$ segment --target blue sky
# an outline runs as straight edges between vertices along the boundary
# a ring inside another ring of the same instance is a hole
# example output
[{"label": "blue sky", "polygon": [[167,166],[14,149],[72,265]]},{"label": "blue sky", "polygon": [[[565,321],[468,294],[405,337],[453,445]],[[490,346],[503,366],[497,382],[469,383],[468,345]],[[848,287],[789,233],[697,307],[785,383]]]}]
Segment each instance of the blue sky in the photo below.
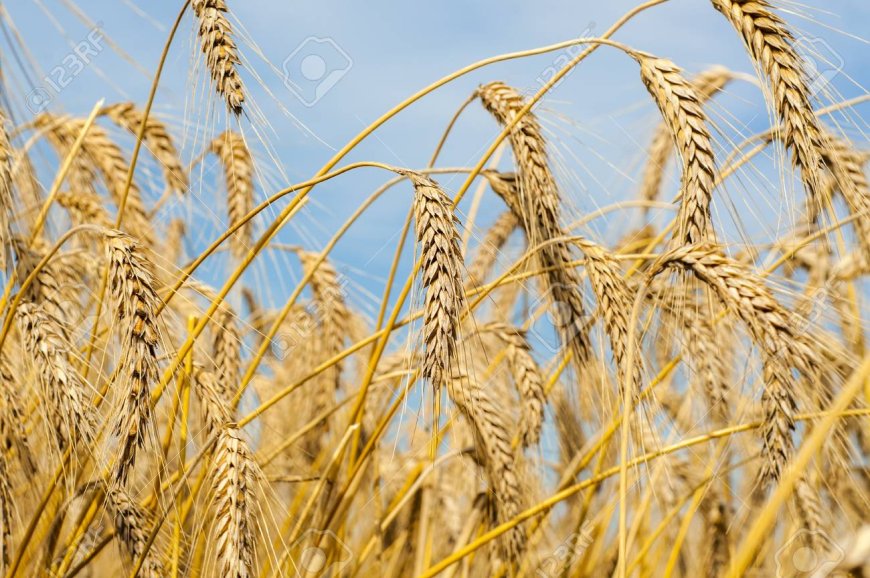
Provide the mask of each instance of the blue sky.
[{"label": "blue sky", "polygon": [[[238,126],[209,93],[197,56],[191,16],[186,18],[170,55],[154,109],[180,132],[186,161],[196,157],[205,139],[228,127],[241,128],[257,154],[261,179],[258,193],[261,199],[288,184],[309,178],[334,152],[380,114],[415,91],[458,68],[493,55],[555,43],[580,35],[599,35],[635,1],[525,2],[308,2],[228,0],[239,35],[251,115]],[[606,47],[589,58],[546,98],[539,111],[551,139],[554,159],[570,212],[577,216],[634,195],[648,140],[658,114],[639,79],[635,62]],[[156,62],[180,2],[79,0],[77,5],[127,57],[113,48],[101,51],[49,105],[49,110],[85,114],[97,99],[145,101]],[[457,80],[420,101],[366,140],[347,160],[374,160],[411,167],[424,167],[452,113],[478,84],[498,79],[529,90],[562,53],[554,53],[494,65]],[[693,74],[715,63],[752,74],[752,67],[735,33],[706,0],[673,0],[638,16],[615,36],[628,45],[670,58]],[[861,95],[868,84],[869,51],[864,37],[870,21],[870,5],[864,0],[836,0],[809,4],[781,3],[784,15],[818,56],[813,64],[828,80],[829,101]],[[69,0],[27,0],[3,5],[42,69],[30,84],[18,76],[9,83],[24,97],[71,52],[69,47],[87,38],[90,29],[71,9]],[[400,186],[380,200],[337,248],[335,260],[357,283],[377,294],[394,250],[394,241],[410,202],[409,188]],[[389,176],[368,168],[317,187],[309,208],[278,240],[319,248],[361,201]],[[796,204],[778,188],[775,157],[755,164],[763,182],[745,195],[736,181],[717,204],[717,218],[723,229],[763,237],[786,225],[780,217]],[[711,107],[711,118],[722,131],[717,140],[726,153],[728,140],[765,129],[770,121],[757,86],[737,81]],[[442,166],[471,166],[498,131],[491,118],[473,106],[462,117],[442,157]],[[219,184],[206,167],[200,186],[176,210],[186,211],[204,226],[190,230],[190,252],[217,236],[222,211]],[[292,287],[283,271],[296,265],[292,258],[272,252],[260,261],[248,282],[269,284],[277,302]],[[284,62],[295,73],[317,73],[318,64],[339,71],[338,80],[314,103],[303,89],[294,93],[284,82]],[[637,213],[627,212],[593,222],[585,233],[604,241],[614,241],[633,223]],[[866,143],[866,104],[838,120],[848,135]],[[483,227],[502,209],[493,197],[486,197],[479,221]],[[439,179],[451,193],[459,187],[463,178],[446,175]],[[27,121],[28,111],[18,107],[16,121]]]}]

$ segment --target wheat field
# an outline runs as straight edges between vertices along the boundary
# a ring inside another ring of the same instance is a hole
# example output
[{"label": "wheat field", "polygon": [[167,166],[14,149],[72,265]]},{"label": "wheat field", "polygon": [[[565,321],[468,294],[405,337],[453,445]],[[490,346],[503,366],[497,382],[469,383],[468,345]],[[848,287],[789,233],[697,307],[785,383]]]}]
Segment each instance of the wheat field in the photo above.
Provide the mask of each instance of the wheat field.
[{"label": "wheat field", "polygon": [[[0,135],[0,233],[4,263],[0,350],[0,576],[15,577],[473,577],[870,576],[870,358],[866,351],[870,254],[870,195],[866,125],[855,111],[868,95],[847,99],[817,89],[790,3],[761,0],[697,0],[732,33],[728,40],[743,51],[745,67],[689,71],[624,34],[668,0],[641,2],[601,32],[474,62],[393,103],[320,166],[296,166],[288,178],[269,145],[268,123],[257,103],[262,71],[249,64],[259,50],[233,12],[237,0],[186,0],[162,27],[163,52],[147,72],[151,95],[138,102],[93,102],[82,115],[65,112],[64,100],[76,98],[76,84],[55,95],[22,92],[4,71]],[[629,182],[620,198],[603,200],[598,211],[577,211],[578,197],[594,194],[567,178],[584,160],[564,152],[559,135],[579,128],[545,107],[554,86],[605,54],[631,64],[646,112],[657,115],[651,131],[611,136],[640,142],[642,159],[606,158]],[[469,74],[482,81],[462,99],[427,119],[441,136],[416,166],[398,166],[393,157],[360,158],[360,143],[403,119],[409,108]],[[190,66],[189,99],[209,115],[159,114],[164,65],[174,58]],[[568,55],[532,90],[502,82],[490,67],[551,53]],[[486,131],[486,144],[465,167],[443,163],[465,121],[475,113]],[[335,203],[343,223],[311,236],[300,224],[315,203]],[[0,5],[8,50],[0,62],[28,68],[27,42]],[[382,184],[356,206],[319,194],[330,183],[361,189],[360,173]],[[771,226],[758,231],[741,227],[739,203],[754,196]],[[348,244],[385,255],[385,269],[339,256]],[[718,104],[738,84],[758,98],[733,112]],[[82,45],[120,52],[125,38],[89,37]],[[366,239],[365,224],[395,232],[384,247]],[[388,196],[399,210],[388,224],[376,204]],[[605,235],[589,224],[604,217],[622,224]],[[759,127],[739,141],[726,125]],[[210,212],[191,210],[194,197]]]}]

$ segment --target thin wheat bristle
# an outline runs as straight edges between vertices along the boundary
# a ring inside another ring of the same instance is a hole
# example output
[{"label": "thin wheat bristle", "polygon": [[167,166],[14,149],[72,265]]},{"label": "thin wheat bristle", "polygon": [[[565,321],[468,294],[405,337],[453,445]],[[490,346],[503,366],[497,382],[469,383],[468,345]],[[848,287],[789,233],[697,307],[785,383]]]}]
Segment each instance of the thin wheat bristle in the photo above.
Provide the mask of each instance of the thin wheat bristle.
[{"label": "thin wheat bristle", "polygon": [[[167,127],[150,113],[143,134],[143,143],[159,163],[169,190],[179,195],[183,195],[189,188],[189,178],[186,170],[183,166],[173,140]],[[100,112],[119,126],[137,136],[141,129],[144,112],[138,108],[134,103],[124,102],[105,107]]]},{"label": "thin wheat bristle", "polygon": [[226,16],[228,9],[225,0],[193,0],[192,7],[199,21],[198,32],[201,41],[202,51],[205,56],[206,64],[217,91],[224,99],[229,110],[238,117],[242,113],[245,96],[243,84],[238,71],[241,62],[239,58],[233,30]]},{"label": "thin wheat bristle", "polygon": [[[242,136],[232,131],[227,131],[214,139],[207,149],[217,155],[223,168],[227,194],[227,203],[229,226],[237,225],[254,207],[254,166],[253,159]],[[251,223],[247,222],[231,237],[231,247],[234,255],[238,258],[244,256],[252,245],[252,230]]]},{"label": "thin wheat bristle", "polygon": [[[561,200],[558,187],[549,165],[546,144],[539,123],[533,113],[527,112],[514,126],[510,133],[510,142],[517,167],[517,176],[515,182],[490,178],[490,186],[505,199],[509,208],[515,211],[523,226],[530,245],[545,244],[539,253],[541,263],[547,271],[546,277],[554,315],[562,341],[574,354],[576,364],[581,365],[590,358],[590,345],[583,327],[584,311],[580,277],[575,268],[569,265],[573,261],[570,244],[561,238],[565,236],[561,223]],[[526,103],[523,97],[513,88],[501,82],[492,82],[477,89],[476,93],[485,107],[503,127],[515,120]]]},{"label": "thin wheat bristle", "polygon": [[143,447],[152,424],[150,387],[158,380],[157,356],[160,336],[156,315],[160,301],[154,289],[154,282],[150,264],[136,241],[123,233],[113,231],[106,234],[106,250],[110,276],[110,288],[116,314],[121,324],[120,341],[122,349],[121,359],[124,369],[120,374],[124,392],[120,411],[115,428],[115,433],[120,436],[121,453],[115,465],[114,479],[121,484],[125,483],[135,463],[137,450]]},{"label": "thin wheat bristle", "polygon": [[675,243],[688,244],[715,240],[710,208],[715,180],[715,164],[710,134],[706,126],[706,116],[703,110],[701,97],[697,95],[692,85],[683,77],[679,68],[670,61],[646,55],[638,55],[642,80],[658,105],[682,162],[680,205],[674,235]]},{"label": "thin wheat bristle", "polygon": [[451,370],[458,366],[457,345],[460,317],[465,307],[465,300],[462,279],[463,263],[459,247],[459,238],[456,226],[458,220],[454,214],[452,202],[436,182],[419,173],[407,172],[415,190],[414,204],[415,232],[422,262],[423,285],[426,291],[424,309],[424,345],[425,353],[422,365],[422,375],[428,379],[436,392],[449,381]]},{"label": "thin wheat bristle", "polygon": [[254,556],[256,547],[255,538],[255,524],[256,506],[254,490],[256,479],[256,467],[247,444],[241,437],[240,433],[234,426],[227,426],[221,430],[215,452],[215,462],[212,481],[215,504],[214,536],[220,577],[245,578],[255,575]]},{"label": "thin wheat bristle", "polygon": [[767,0],[711,0],[715,8],[725,16],[740,35],[756,66],[767,78],[774,107],[783,124],[783,133],[785,145],[794,152],[793,161],[800,170],[808,195],[818,206],[822,206],[820,188],[823,182],[823,164],[824,136],[813,110],[803,62],[794,47],[794,38],[785,22],[775,13]]}]

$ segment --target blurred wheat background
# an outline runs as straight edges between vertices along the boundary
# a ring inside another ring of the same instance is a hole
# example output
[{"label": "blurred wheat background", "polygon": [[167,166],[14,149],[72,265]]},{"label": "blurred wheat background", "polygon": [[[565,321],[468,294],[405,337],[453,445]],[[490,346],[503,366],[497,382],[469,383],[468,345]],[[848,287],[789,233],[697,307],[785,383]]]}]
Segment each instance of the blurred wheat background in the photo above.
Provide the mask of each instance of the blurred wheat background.
[{"label": "blurred wheat background", "polygon": [[4,245],[0,340],[0,571],[6,576],[562,576],[862,576],[870,573],[867,311],[870,258],[870,188],[867,183],[867,4],[843,1],[815,5],[749,0],[414,5],[307,4],[230,0],[165,3],[35,0],[1,5],[0,237]]}]

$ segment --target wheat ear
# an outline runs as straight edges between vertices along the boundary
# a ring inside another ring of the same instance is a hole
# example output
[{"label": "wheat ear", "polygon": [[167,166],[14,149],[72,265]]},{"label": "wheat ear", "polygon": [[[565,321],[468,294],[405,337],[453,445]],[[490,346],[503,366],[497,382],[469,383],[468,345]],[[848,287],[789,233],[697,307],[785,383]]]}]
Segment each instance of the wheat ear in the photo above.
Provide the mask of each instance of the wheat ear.
[{"label": "wheat ear", "polygon": [[[159,163],[169,190],[180,195],[184,194],[189,188],[189,178],[186,171],[181,162],[178,152],[167,127],[153,116],[149,115],[143,136],[143,142],[154,157]],[[144,112],[137,108],[134,103],[126,102],[105,107],[100,112],[119,126],[138,136],[144,116]]]},{"label": "wheat ear", "polygon": [[69,446],[77,447],[82,443],[87,447],[94,439],[95,424],[85,385],[78,372],[68,361],[67,354],[71,347],[63,332],[59,327],[59,321],[50,315],[40,306],[30,303],[22,303],[16,310],[19,327],[24,338],[24,343],[38,373],[43,400],[47,403],[47,410],[53,420],[59,444],[62,450]]},{"label": "wheat ear", "polygon": [[165,575],[160,556],[154,549],[153,544],[148,551],[150,534],[153,524],[147,512],[136,503],[125,489],[118,487],[112,487],[106,491],[106,502],[113,521],[116,534],[123,545],[133,564],[137,564],[144,554],[145,558],[139,574],[148,578],[159,578]]},{"label": "wheat ear", "polygon": [[[519,479],[515,470],[515,457],[511,442],[512,436],[504,421],[504,410],[483,387],[464,376],[453,378],[449,383],[448,390],[451,399],[471,424],[475,433],[475,443],[482,446],[478,452],[480,458],[484,465],[492,494],[490,498],[495,514],[495,522],[500,524],[512,519],[522,510],[523,494]],[[525,549],[526,539],[524,529],[520,526],[516,526],[506,534],[500,542],[502,553],[508,561],[517,561]]]},{"label": "wheat ear", "polygon": [[152,422],[150,387],[158,378],[157,356],[160,334],[156,316],[160,301],[156,293],[150,264],[136,241],[130,237],[117,231],[110,231],[106,236],[106,249],[109,266],[111,295],[113,300],[117,317],[121,323],[122,369],[120,373],[126,386],[121,409],[115,429],[116,434],[121,436],[121,454],[115,466],[114,477],[118,483],[123,484],[135,463],[136,453],[144,444]]},{"label": "wheat ear", "polygon": [[192,7],[198,19],[198,33],[208,69],[218,94],[223,97],[229,110],[237,116],[242,113],[245,94],[238,67],[242,63],[238,55],[232,27],[225,15],[228,11],[225,0],[193,0]]},{"label": "wheat ear", "polygon": [[712,199],[715,177],[715,165],[710,135],[706,125],[706,116],[701,105],[701,100],[690,83],[683,77],[679,68],[670,61],[643,54],[634,54],[640,64],[641,78],[657,104],[682,162],[680,206],[674,231],[674,242],[679,245],[714,240],[710,206]]},{"label": "wheat ear", "polygon": [[[641,181],[639,197],[644,200],[655,201],[660,197],[663,179],[666,167],[675,147],[672,127],[672,123],[662,121],[655,130],[653,138],[648,149],[648,159],[646,163]],[[733,78],[733,73],[725,67],[715,66],[700,73],[691,79],[691,87],[697,99],[698,104],[702,105],[725,87],[728,82]],[[648,214],[648,208],[643,211]]]},{"label": "wheat ear", "polygon": [[[215,138],[209,146],[209,150],[218,156],[223,167],[227,193],[227,204],[229,225],[233,226],[240,222],[244,216],[250,212],[254,204],[254,166],[253,159],[242,136],[232,131],[228,131]],[[250,223],[246,223],[231,237],[231,248],[233,253],[237,258],[245,255],[252,244],[252,229]]]},{"label": "wheat ear", "polygon": [[256,465],[247,444],[236,427],[227,424],[220,432],[215,453],[215,461],[212,480],[215,504],[215,544],[221,576],[237,578],[243,578],[255,575],[254,558],[256,545],[255,532],[255,510],[256,506],[254,488],[256,480]]},{"label": "wheat ear", "polygon": [[415,231],[421,254],[423,282],[425,288],[424,341],[425,351],[422,366],[422,375],[429,380],[437,395],[439,388],[450,381],[451,368],[456,368],[458,362],[457,345],[460,317],[465,307],[465,300],[462,279],[463,264],[456,225],[458,221],[453,212],[453,203],[436,182],[421,174],[410,172],[406,173],[415,188],[414,204]]},{"label": "wheat ear", "polygon": [[791,315],[777,302],[758,275],[739,263],[725,256],[712,244],[677,248],[663,256],[650,270],[650,276],[654,276],[665,267],[679,267],[689,270],[704,283],[712,288],[721,301],[744,322],[753,341],[761,351],[764,386],[761,402],[765,417],[762,432],[762,463],[761,479],[772,483],[778,480],[793,451],[792,433],[797,405],[791,368],[795,368],[810,379],[815,378],[818,364],[810,348],[806,346]]},{"label": "wheat ear", "polygon": [[793,160],[801,172],[801,176],[809,196],[819,207],[823,206],[820,188],[823,183],[823,171],[822,152],[824,148],[824,137],[810,101],[810,91],[804,71],[803,62],[793,45],[794,39],[785,22],[775,13],[767,0],[711,0],[714,7],[724,15],[740,35],[757,68],[767,77],[775,110],[782,122],[785,145],[794,152]]},{"label": "wheat ear", "polygon": [[[545,140],[535,114],[528,112],[514,125],[509,137],[517,168],[517,177],[514,185],[496,190],[500,183],[490,177],[490,186],[505,199],[508,207],[517,212],[531,246],[546,243],[539,253],[542,266],[547,270],[546,278],[560,335],[565,346],[570,348],[579,367],[590,358],[590,345],[583,327],[584,310],[581,290],[582,284],[576,269],[569,264],[573,261],[570,245],[562,239],[565,235],[561,225],[561,200],[556,182],[549,165]],[[514,121],[525,105],[525,100],[515,89],[501,82],[493,82],[478,88],[476,92],[485,107],[503,127]]]},{"label": "wheat ear", "polygon": [[543,378],[540,368],[531,354],[531,348],[523,330],[501,323],[493,323],[484,327],[480,331],[493,331],[505,345],[505,355],[521,399],[521,414],[519,426],[522,443],[526,447],[537,444],[539,440],[544,417],[544,407],[546,403],[546,395]]}]

